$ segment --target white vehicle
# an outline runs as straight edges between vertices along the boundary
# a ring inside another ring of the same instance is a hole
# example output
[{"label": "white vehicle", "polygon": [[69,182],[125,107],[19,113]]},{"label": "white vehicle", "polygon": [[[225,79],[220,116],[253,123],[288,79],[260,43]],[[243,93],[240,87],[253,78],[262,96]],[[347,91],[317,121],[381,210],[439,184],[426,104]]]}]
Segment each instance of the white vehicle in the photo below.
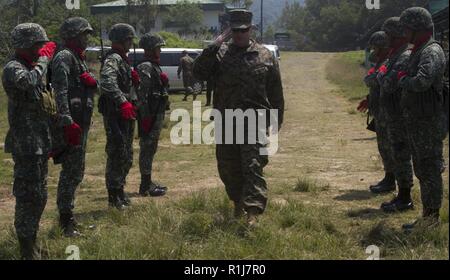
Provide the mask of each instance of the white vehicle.
[{"label": "white vehicle", "polygon": [[[178,78],[177,73],[178,68],[180,60],[182,56],[182,53],[185,49],[191,57],[195,59],[197,57],[202,53],[203,49],[195,49],[173,48],[162,48],[161,57],[161,69],[168,74],[170,83],[170,91],[173,92],[180,91],[184,91],[183,80]],[[144,60],[144,49],[136,49],[136,60],[138,64]],[[132,66],[134,62],[135,57],[133,48],[128,54]],[[194,90],[201,90],[203,87],[203,82],[199,81],[194,86]]]},{"label": "white vehicle", "polygon": [[280,52],[278,46],[276,45],[265,45],[267,44],[263,45],[272,52],[274,56],[278,61],[279,63],[281,59],[281,57]]}]

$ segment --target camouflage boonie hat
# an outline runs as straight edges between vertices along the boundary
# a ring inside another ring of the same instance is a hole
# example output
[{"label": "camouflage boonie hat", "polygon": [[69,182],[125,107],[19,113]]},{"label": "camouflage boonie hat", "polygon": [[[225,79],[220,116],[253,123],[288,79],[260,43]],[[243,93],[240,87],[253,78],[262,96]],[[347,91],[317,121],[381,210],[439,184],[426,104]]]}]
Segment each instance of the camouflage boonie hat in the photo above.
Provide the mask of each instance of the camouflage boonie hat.
[{"label": "camouflage boonie hat", "polygon": [[34,44],[44,42],[48,42],[49,40],[47,36],[46,32],[43,27],[38,24],[34,23],[23,23],[16,26],[11,33],[12,43],[13,48],[31,48]]},{"label": "camouflage boonie hat", "polygon": [[166,44],[164,40],[160,35],[156,34],[147,33],[140,39],[139,44],[140,48],[151,50],[156,49],[154,48],[165,46]]},{"label": "camouflage boonie hat", "polygon": [[373,34],[372,35],[369,40],[368,45],[371,48],[377,47],[380,48],[388,48],[389,44],[388,36],[387,36],[386,32],[382,31],[378,31]]},{"label": "camouflage boonie hat", "polygon": [[429,11],[424,8],[420,7],[413,7],[407,9],[403,11],[400,17],[400,21],[403,26],[414,31],[424,31],[432,29],[434,25],[433,23],[432,16]]},{"label": "camouflage boonie hat", "polygon": [[247,29],[251,27],[252,25],[252,21],[253,15],[250,11],[243,9],[236,9],[229,12],[230,24],[231,29]]},{"label": "camouflage boonie hat", "polygon": [[393,37],[400,38],[405,36],[405,32],[404,27],[400,22],[400,17],[392,17],[387,19],[384,23],[382,27],[382,29],[388,36]]},{"label": "camouflage boonie hat", "polygon": [[73,17],[65,20],[63,24],[61,25],[60,30],[60,37],[65,40],[77,37],[78,35],[83,33],[87,31],[91,33],[93,32],[93,29],[89,22],[85,19],[81,17]]},{"label": "camouflage boonie hat", "polygon": [[109,33],[109,37],[110,41],[115,42],[120,42],[124,41],[129,38],[135,38],[136,36],[135,30],[131,25],[123,23],[119,23],[112,26],[110,31]]}]

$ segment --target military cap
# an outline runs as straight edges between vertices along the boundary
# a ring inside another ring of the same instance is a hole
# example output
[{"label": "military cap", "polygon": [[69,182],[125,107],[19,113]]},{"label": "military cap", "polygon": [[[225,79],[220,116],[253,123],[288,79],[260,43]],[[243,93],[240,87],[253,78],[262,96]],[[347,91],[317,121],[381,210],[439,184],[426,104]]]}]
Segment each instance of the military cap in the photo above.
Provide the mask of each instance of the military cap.
[{"label": "military cap", "polygon": [[400,22],[400,17],[392,17],[387,19],[384,23],[382,27],[382,29],[388,36],[393,37],[400,38],[405,36],[405,32],[404,27]]},{"label": "military cap", "polygon": [[39,43],[48,42],[49,40],[47,36],[46,32],[43,27],[38,24],[34,23],[23,23],[16,26],[11,33],[12,41],[12,46],[15,48],[31,48],[34,44]]},{"label": "military cap", "polygon": [[156,34],[146,33],[146,34],[142,36],[139,42],[139,46],[144,49],[152,50],[158,47],[161,47],[166,45],[165,41],[164,40],[160,35]]},{"label": "military cap", "polygon": [[434,25],[433,23],[432,16],[429,11],[424,8],[420,7],[413,7],[407,9],[403,11],[400,17],[400,21],[403,26],[414,31],[426,31],[432,29]]},{"label": "military cap", "polygon": [[121,42],[126,40],[130,38],[135,38],[136,36],[135,30],[131,25],[123,23],[119,23],[112,26],[110,31],[109,34],[109,39],[113,42]]},{"label": "military cap", "polygon": [[374,47],[383,48],[388,48],[389,46],[389,41],[386,32],[382,31],[378,31],[373,34],[372,35],[370,38],[368,43],[369,47],[374,48]]},{"label": "military cap", "polygon": [[65,40],[77,37],[78,35],[83,33],[87,31],[88,32],[92,33],[93,29],[89,22],[85,19],[81,17],[73,17],[65,20],[63,24],[61,25],[60,30],[60,37]]},{"label": "military cap", "polygon": [[250,11],[243,9],[234,9],[236,10],[232,10],[229,12],[230,24],[231,29],[247,29],[251,27],[252,25],[252,19],[253,15]]}]

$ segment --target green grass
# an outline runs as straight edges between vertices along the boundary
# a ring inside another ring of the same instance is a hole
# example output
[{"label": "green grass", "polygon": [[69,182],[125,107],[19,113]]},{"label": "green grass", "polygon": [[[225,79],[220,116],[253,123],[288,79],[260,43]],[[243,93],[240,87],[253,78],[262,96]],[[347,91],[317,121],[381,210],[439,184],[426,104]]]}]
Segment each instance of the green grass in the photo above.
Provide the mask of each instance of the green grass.
[{"label": "green grass", "polygon": [[[367,71],[362,64],[364,61],[364,51],[350,51],[352,52],[339,53],[334,56],[329,62],[327,66],[327,77],[330,81],[339,86],[341,94],[352,101],[361,100],[368,94],[368,89],[363,81],[364,76]],[[351,108],[348,112],[351,114],[357,113]]]}]

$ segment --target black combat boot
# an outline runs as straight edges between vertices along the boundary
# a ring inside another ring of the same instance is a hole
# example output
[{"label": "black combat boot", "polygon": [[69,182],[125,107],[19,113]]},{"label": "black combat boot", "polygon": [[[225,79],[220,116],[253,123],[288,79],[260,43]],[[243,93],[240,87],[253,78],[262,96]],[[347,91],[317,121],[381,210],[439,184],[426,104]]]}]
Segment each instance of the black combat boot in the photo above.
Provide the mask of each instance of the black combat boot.
[{"label": "black combat boot", "polygon": [[384,212],[389,213],[402,212],[415,209],[414,208],[414,204],[412,200],[410,192],[411,192],[411,188],[400,188],[398,194],[392,201],[383,203],[381,206],[381,208]]},{"label": "black combat boot", "polygon": [[77,225],[73,216],[73,214],[70,210],[70,212],[60,213],[60,226],[62,230],[65,237],[71,238],[78,237],[82,234],[77,230]]},{"label": "black combat boot", "polygon": [[32,237],[28,238],[20,238],[19,236],[18,241],[19,241],[21,258],[23,260],[35,260],[39,258],[35,243],[36,242],[35,238]]},{"label": "black combat boot", "polygon": [[123,186],[119,189],[118,189],[117,193],[118,197],[122,202],[123,205],[125,206],[129,206],[131,205],[131,201],[128,196],[124,191],[124,187]]},{"label": "black combat boot", "polygon": [[406,234],[407,233],[411,233],[415,228],[419,227],[427,229],[438,227],[440,223],[439,219],[440,215],[440,209],[423,208],[423,214],[422,218],[418,219],[414,222],[413,223],[405,224],[402,227]]},{"label": "black combat boot", "polygon": [[121,200],[118,195],[118,190],[116,189],[108,189],[108,196],[109,206],[112,207],[113,207],[119,210],[124,210],[126,207]]},{"label": "black combat boot", "polygon": [[154,197],[163,196],[165,195],[167,191],[167,187],[166,187],[153,183],[151,179],[151,175],[142,175],[141,178],[141,183],[139,193],[141,196],[146,197],[150,196]]},{"label": "black combat boot", "polygon": [[370,191],[375,194],[381,194],[390,192],[395,191],[396,187],[395,176],[392,172],[387,172],[386,171],[384,179],[379,182],[375,185],[371,185],[370,187]]}]

